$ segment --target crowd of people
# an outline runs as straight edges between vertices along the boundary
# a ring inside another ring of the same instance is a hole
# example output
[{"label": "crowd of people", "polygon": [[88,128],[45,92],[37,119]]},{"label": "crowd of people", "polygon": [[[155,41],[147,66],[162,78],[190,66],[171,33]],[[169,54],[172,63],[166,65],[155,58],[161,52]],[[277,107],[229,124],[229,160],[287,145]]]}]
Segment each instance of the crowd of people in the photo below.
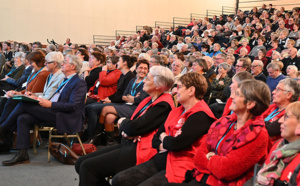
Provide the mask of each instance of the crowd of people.
[{"label": "crowd of people", "polygon": [[[29,162],[28,150],[30,146],[30,131],[34,125],[56,126],[58,133],[73,133],[83,131],[82,140],[86,143],[91,143],[102,147],[95,152],[80,157],[74,166],[80,178],[80,185],[252,185],[300,185],[300,99],[300,52],[299,9],[294,7],[292,11],[285,11],[282,6],[278,11],[271,4],[267,6],[263,4],[261,8],[254,7],[251,11],[239,11],[234,15],[222,15],[211,18],[193,19],[190,24],[167,29],[146,27],[130,36],[116,36],[116,40],[110,42],[110,46],[82,45],[75,44],[68,38],[63,45],[55,43],[44,46],[39,42],[27,43],[8,41],[0,42],[0,83],[1,89],[0,116],[0,152],[10,152],[13,142],[13,132],[17,131],[16,148],[20,151],[11,159],[1,163],[6,166]],[[38,103],[22,101],[13,98],[23,95],[38,101]],[[253,172],[258,164],[262,167],[259,171]],[[112,176],[111,183],[107,178]]]}]

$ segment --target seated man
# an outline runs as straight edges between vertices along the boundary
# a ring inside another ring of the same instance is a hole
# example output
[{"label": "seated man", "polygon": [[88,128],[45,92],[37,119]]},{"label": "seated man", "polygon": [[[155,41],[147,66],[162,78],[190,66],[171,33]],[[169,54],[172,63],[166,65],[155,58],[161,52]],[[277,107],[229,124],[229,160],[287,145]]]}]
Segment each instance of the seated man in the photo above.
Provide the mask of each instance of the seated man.
[{"label": "seated man", "polygon": [[271,92],[273,92],[275,89],[280,80],[284,79],[287,77],[283,75],[280,70],[281,69],[278,63],[272,62],[267,65],[267,71],[269,75],[267,78],[266,82],[269,87]]},{"label": "seated man", "polygon": [[29,162],[29,158],[27,150],[30,146],[29,140],[30,128],[33,124],[41,124],[41,122],[47,122],[56,123],[51,125],[56,127],[59,133],[69,133],[78,132],[81,130],[84,118],[84,105],[87,86],[85,81],[81,79],[78,75],[82,65],[82,62],[79,57],[68,55],[62,65],[62,71],[66,77],[52,97],[51,100],[40,99],[39,105],[23,102],[19,103],[18,105],[4,123],[0,126],[0,139],[3,139],[8,131],[13,130],[17,123],[17,143],[16,148],[20,150],[13,159],[1,163],[6,166]]}]

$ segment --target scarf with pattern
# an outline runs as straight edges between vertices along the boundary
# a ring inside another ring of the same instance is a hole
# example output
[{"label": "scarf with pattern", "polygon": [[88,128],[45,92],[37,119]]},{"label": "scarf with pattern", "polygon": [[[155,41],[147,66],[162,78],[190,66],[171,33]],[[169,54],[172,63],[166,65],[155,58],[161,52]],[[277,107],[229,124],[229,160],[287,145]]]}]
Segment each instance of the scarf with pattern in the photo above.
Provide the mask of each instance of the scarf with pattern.
[{"label": "scarf with pattern", "polygon": [[275,180],[279,179],[281,176],[281,174],[285,167],[285,165],[292,161],[297,155],[300,151],[300,140],[298,140],[288,144],[284,144],[284,140],[278,144],[278,145],[275,151],[273,151],[270,157],[270,161],[269,163],[264,165],[260,170],[258,173],[257,178],[257,184],[255,185],[273,185]]}]

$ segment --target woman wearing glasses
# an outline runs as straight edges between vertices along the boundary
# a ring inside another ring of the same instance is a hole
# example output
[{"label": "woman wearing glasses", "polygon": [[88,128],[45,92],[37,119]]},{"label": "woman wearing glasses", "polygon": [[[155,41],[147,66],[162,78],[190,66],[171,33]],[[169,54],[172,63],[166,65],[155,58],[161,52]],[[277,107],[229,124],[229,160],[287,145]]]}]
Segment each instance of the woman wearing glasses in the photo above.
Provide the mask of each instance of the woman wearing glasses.
[{"label": "woman wearing glasses", "polygon": [[[269,137],[263,119],[260,115],[267,109],[271,99],[270,96],[270,91],[267,85],[261,81],[253,80],[244,80],[238,84],[238,87],[232,95],[231,93],[232,103],[229,108],[233,111],[233,114],[221,118],[212,124],[208,132],[206,140],[200,146],[194,157],[194,162],[196,169],[193,175],[196,178],[188,183],[180,184],[183,185],[242,185],[253,176],[253,169],[255,164],[263,159],[268,154],[268,143]],[[174,184],[166,184],[169,185],[176,185]]]},{"label": "woman wearing glasses", "polygon": [[295,102],[288,105],[284,115],[279,121],[281,124],[281,136],[283,139],[278,140],[272,147],[268,156],[263,166],[258,173],[256,183],[258,185],[289,185],[296,185],[296,176],[291,178],[291,174],[297,167],[300,161],[300,136],[297,136],[295,132],[300,125],[300,102]]}]

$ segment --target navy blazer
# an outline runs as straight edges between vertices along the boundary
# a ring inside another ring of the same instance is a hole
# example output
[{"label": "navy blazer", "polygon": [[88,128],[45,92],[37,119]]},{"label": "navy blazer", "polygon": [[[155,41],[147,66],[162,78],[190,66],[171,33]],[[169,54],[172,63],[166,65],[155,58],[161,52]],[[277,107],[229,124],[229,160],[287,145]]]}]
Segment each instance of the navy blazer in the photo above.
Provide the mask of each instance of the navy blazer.
[{"label": "navy blazer", "polygon": [[23,83],[27,81],[28,76],[30,75],[32,71],[32,67],[30,65],[28,68],[23,71],[22,76],[18,79],[17,80],[10,78],[7,79],[6,82],[16,87],[18,87],[23,84]]},{"label": "navy blazer", "polygon": [[56,127],[59,133],[72,133],[81,131],[84,119],[85,102],[87,86],[86,82],[83,80],[76,74],[71,79],[65,86],[61,92],[57,102],[52,102],[51,109],[55,110],[56,114]]}]

